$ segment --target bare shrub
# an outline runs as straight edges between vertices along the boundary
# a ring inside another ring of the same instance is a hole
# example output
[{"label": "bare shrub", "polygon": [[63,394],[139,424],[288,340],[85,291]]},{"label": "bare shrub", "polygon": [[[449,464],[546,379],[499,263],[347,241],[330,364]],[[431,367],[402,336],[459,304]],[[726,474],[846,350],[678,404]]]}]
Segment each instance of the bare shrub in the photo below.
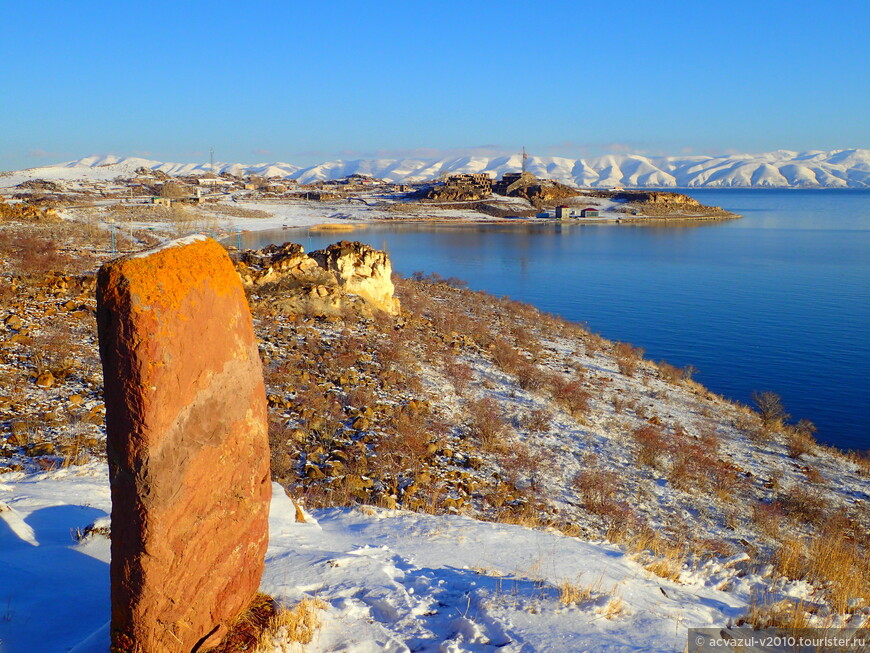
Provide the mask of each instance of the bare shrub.
[{"label": "bare shrub", "polygon": [[646,424],[636,428],[631,432],[631,436],[638,445],[638,450],[637,454],[638,462],[642,465],[652,467],[658,467],[662,456],[666,454],[668,448],[664,433],[661,427],[651,424]]},{"label": "bare shrub", "polygon": [[178,199],[183,198],[193,194],[192,188],[176,181],[168,181],[161,186],[159,194],[161,198]]},{"label": "bare shrub", "polygon": [[679,384],[690,381],[697,370],[691,365],[684,368],[679,368],[668,363],[662,360],[655,364],[661,378],[665,381],[672,384]]},{"label": "bare shrub", "polygon": [[673,454],[671,466],[667,475],[668,481],[675,487],[684,491],[706,490],[711,488],[719,472],[719,463],[713,454],[699,442],[677,445]]},{"label": "bare shrub", "polygon": [[559,375],[554,375],[551,379],[552,397],[554,401],[576,419],[581,418],[588,414],[592,397],[590,393],[583,388],[582,380],[576,379],[566,380]]},{"label": "bare shrub", "polygon": [[59,242],[50,233],[34,232],[20,234],[0,233],[0,250],[10,261],[14,272],[28,276],[42,276],[49,272],[65,272],[70,270],[74,258],[61,251]]},{"label": "bare shrub", "polygon": [[534,409],[524,416],[520,422],[520,426],[531,433],[542,433],[549,430],[552,419],[552,415],[547,411],[543,409]]},{"label": "bare shrub", "polygon": [[537,492],[540,488],[542,465],[544,459],[542,454],[521,442],[513,442],[500,457],[501,466],[510,484],[517,490]]},{"label": "bare shrub", "polygon": [[484,451],[495,451],[502,448],[508,433],[508,426],[503,417],[499,406],[490,396],[470,403],[467,410],[469,417],[468,428],[471,436],[478,441]]},{"label": "bare shrub", "polygon": [[753,392],[752,397],[755,404],[764,427],[769,430],[778,430],[790,416],[785,410],[782,404],[781,397],[777,394],[771,391],[763,391],[761,392]]},{"label": "bare shrub", "polygon": [[814,435],[817,429],[813,423],[808,420],[802,419],[793,427],[788,429],[786,435],[788,454],[791,458],[798,458],[804,455],[814,453],[816,446]]},{"label": "bare shrub", "polygon": [[368,385],[354,385],[347,390],[343,396],[343,405],[347,408],[361,409],[373,406],[376,402],[376,396],[373,388]]},{"label": "bare shrub", "polygon": [[679,384],[683,379],[682,370],[662,360],[656,364],[660,377],[665,381],[672,384]]},{"label": "bare shrub", "polygon": [[823,523],[830,504],[816,488],[793,485],[778,495],[777,501],[782,511],[794,521],[818,525]]},{"label": "bare shrub", "polygon": [[389,433],[379,441],[377,449],[379,458],[384,461],[392,461],[391,467],[397,471],[403,469],[417,470],[429,453],[429,445],[443,434],[444,427],[433,419],[425,409],[410,404],[403,407],[388,423]]},{"label": "bare shrub", "polygon": [[51,328],[41,335],[34,339],[31,359],[38,375],[49,371],[54,377],[64,379],[73,371],[75,364],[74,347],[72,339],[72,334],[68,326],[62,324]]},{"label": "bare shrub", "polygon": [[768,433],[759,416],[753,413],[748,408],[737,413],[733,420],[734,427],[754,442],[760,442],[764,440]]},{"label": "bare shrub", "polygon": [[547,375],[534,364],[527,362],[521,362],[516,370],[516,376],[519,384],[522,389],[530,391],[538,391],[547,386]]},{"label": "bare shrub", "polygon": [[642,359],[644,352],[642,348],[636,347],[629,343],[619,343],[614,346],[614,353],[619,371],[623,374],[630,377],[634,375],[638,365]]},{"label": "bare shrub", "polygon": [[771,503],[759,502],[752,505],[751,520],[761,533],[773,539],[778,539],[780,535],[782,525],[785,519],[781,504],[777,503]]},{"label": "bare shrub", "polygon": [[859,474],[865,476],[870,476],[870,451],[861,452],[855,451],[851,451],[847,453],[847,459],[856,465]]},{"label": "bare shrub", "polygon": [[456,392],[460,396],[465,395],[474,378],[474,374],[472,368],[465,363],[453,361],[448,361],[445,366],[445,372],[448,378],[453,385]]},{"label": "bare shrub", "polygon": [[602,468],[596,456],[590,455],[583,460],[583,469],[575,475],[572,483],[584,505],[585,509],[594,514],[605,515],[612,513],[614,499],[621,485],[620,477],[616,472]]},{"label": "bare shrub", "polygon": [[520,365],[525,362],[516,347],[515,347],[504,339],[498,338],[493,343],[490,348],[490,352],[494,362],[503,371],[510,374],[514,374]]},{"label": "bare shrub", "polygon": [[620,414],[626,409],[628,402],[622,395],[618,394],[614,394],[611,401],[613,406],[614,411],[616,414]]},{"label": "bare shrub", "polygon": [[343,409],[339,400],[333,393],[327,393],[315,387],[299,391],[293,401],[297,408],[301,424],[307,431],[327,448],[331,448],[334,438],[342,427]]}]

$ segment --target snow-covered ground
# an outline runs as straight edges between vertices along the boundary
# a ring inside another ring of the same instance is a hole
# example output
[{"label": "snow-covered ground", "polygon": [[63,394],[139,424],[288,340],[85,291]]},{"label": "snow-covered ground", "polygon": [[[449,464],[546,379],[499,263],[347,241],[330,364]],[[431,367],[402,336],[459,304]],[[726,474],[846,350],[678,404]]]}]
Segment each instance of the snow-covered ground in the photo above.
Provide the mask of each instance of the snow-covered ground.
[{"label": "snow-covered ground", "polygon": [[[270,543],[261,589],[291,605],[305,596],[317,596],[328,605],[322,615],[323,627],[305,651],[526,651],[682,651],[688,627],[720,626],[742,614],[751,600],[753,577],[743,578],[726,592],[715,589],[709,580],[680,585],[653,575],[612,544],[583,541],[556,533],[509,525],[481,522],[462,516],[438,516],[373,508],[321,510],[308,515],[308,523],[296,523],[294,505],[278,484],[273,485]],[[97,464],[28,476],[17,473],[3,475],[0,490],[0,647],[4,653],[106,652],[109,619],[108,538],[96,532],[77,539],[91,523],[107,527],[110,499],[106,468]],[[560,585],[566,583],[591,590],[591,597],[574,604],[560,601]]]},{"label": "snow-covered ground", "polygon": [[[538,176],[579,186],[607,188],[617,186],[648,187],[813,187],[870,188],[870,149],[845,150],[796,152],[786,150],[757,154],[661,156],[648,156],[636,154],[610,155],[581,159],[530,156],[526,162],[528,171]],[[402,183],[434,179],[446,173],[488,173],[496,178],[507,172],[516,172],[522,169],[522,154],[496,157],[467,156],[433,160],[409,159],[342,160],[326,162],[305,168],[284,162],[254,164],[220,163],[214,165],[218,172],[296,179],[301,183],[341,178],[351,174],[364,174],[394,182]],[[120,175],[129,175],[142,166],[174,175],[204,174],[213,170],[208,163],[169,163],[140,158],[109,155],[88,157],[65,163],[20,171],[0,178],[0,190],[31,179],[62,180],[82,177],[92,181],[109,181]]]}]

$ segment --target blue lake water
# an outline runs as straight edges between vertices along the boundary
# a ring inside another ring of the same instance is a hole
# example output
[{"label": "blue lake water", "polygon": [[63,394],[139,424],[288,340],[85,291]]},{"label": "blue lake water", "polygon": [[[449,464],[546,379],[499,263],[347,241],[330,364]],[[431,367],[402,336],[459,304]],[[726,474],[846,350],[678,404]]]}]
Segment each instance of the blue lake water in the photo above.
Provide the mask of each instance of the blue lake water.
[{"label": "blue lake water", "polygon": [[693,190],[688,193],[703,203],[720,206],[745,216],[742,220],[650,226],[601,224],[571,225],[372,225],[349,234],[311,233],[303,229],[245,235],[245,248],[292,240],[312,251],[342,238],[362,241],[389,252],[395,270],[407,276],[418,270],[461,278],[474,288],[528,302],[542,309],[585,324],[608,338],[630,342],[645,349],[649,358],[699,369],[695,378],[716,392],[749,404],[753,390],[771,390],[781,395],[788,413],[816,423],[818,440],[849,449],[870,449],[870,190]]}]

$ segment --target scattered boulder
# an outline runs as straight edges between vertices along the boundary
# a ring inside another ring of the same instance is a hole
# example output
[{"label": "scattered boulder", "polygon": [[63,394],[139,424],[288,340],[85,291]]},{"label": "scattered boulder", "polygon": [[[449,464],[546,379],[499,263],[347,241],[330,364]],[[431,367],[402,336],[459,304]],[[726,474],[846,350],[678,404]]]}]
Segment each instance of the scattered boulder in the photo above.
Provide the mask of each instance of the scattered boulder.
[{"label": "scattered boulder", "polygon": [[248,606],[259,586],[268,538],[268,514],[271,492],[265,389],[252,322],[242,285],[224,249],[213,240],[195,236],[108,262],[99,271],[97,286],[99,343],[105,381],[107,442],[112,500],[111,566],[112,651],[179,653],[207,650],[218,644],[229,626]]},{"label": "scattered boulder", "polygon": [[47,388],[52,387],[55,383],[55,378],[51,371],[43,371],[36,376],[35,380],[35,384],[40,387]]}]

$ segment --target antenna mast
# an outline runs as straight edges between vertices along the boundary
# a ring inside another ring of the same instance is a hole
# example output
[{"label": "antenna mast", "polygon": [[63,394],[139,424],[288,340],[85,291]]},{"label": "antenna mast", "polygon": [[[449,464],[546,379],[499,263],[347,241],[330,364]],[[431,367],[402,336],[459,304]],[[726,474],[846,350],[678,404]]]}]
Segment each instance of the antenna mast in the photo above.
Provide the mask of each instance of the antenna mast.
[{"label": "antenna mast", "polygon": [[210,147],[210,167],[212,174],[215,174],[214,161],[214,151],[213,147]]},{"label": "antenna mast", "polygon": [[527,155],[525,149],[523,145],[522,152],[522,173],[526,173],[527,163]]}]

